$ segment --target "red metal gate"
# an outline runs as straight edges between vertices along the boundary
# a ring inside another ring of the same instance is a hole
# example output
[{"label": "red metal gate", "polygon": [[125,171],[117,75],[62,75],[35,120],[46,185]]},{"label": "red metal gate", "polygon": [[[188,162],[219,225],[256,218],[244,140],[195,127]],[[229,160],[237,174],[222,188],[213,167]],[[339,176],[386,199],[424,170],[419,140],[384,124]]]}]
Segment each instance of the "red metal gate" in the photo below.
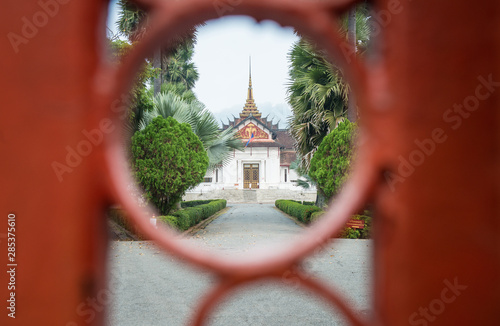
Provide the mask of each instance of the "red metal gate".
[{"label": "red metal gate", "polygon": [[[106,1],[29,0],[2,3],[0,26],[2,33],[1,59],[2,111],[0,134],[3,225],[0,230],[4,271],[0,272],[0,292],[7,309],[14,298],[17,318],[8,317],[9,310],[2,307],[2,325],[82,325],[86,322],[77,307],[104,294],[107,240],[104,212],[108,205],[119,201],[143,232],[151,237],[165,250],[219,276],[219,281],[198,307],[192,323],[199,326],[219,300],[242,285],[266,277],[282,279],[282,274],[299,271],[294,267],[340,229],[350,215],[371,202],[375,208],[375,316],[363,321],[332,288],[303,274],[300,283],[342,310],[353,325],[500,325],[500,223],[498,218],[499,150],[498,88],[500,84],[499,53],[499,2],[493,1],[376,0],[373,17],[379,44],[369,62],[362,63],[350,55],[351,50],[336,33],[335,19],[355,1],[221,0],[139,1],[152,11],[150,32],[121,67],[112,67],[104,60]],[[120,127],[126,110],[126,95],[142,59],[153,51],[155,46],[196,23],[230,14],[244,14],[293,26],[316,39],[344,69],[357,94],[362,118],[362,134],[359,163],[349,184],[327,216],[294,243],[284,249],[241,261],[229,261],[220,256],[203,254],[180,245],[173,232],[153,229],[140,207],[134,205],[126,188],[130,176],[122,163]],[[98,299],[91,325],[103,325],[103,308]],[[7,255],[10,247],[15,247],[15,259]]]}]

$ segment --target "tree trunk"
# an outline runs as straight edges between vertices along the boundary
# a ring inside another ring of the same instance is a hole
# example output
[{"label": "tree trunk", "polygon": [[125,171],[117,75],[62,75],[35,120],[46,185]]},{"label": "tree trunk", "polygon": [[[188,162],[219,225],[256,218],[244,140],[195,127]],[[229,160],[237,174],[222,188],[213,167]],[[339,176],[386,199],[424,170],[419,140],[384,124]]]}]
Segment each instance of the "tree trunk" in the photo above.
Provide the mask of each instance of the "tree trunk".
[{"label": "tree trunk", "polygon": [[161,49],[159,48],[154,52],[153,67],[155,69],[160,69],[160,73],[159,74],[154,80],[154,86],[153,90],[154,92],[154,96],[155,96],[161,91],[162,77],[163,73],[162,66],[161,61],[162,63],[161,53]]},{"label": "tree trunk", "polygon": [[[357,40],[356,35],[356,8],[354,5],[350,10],[348,14],[348,42],[353,46],[354,56],[356,52],[356,44]],[[348,95],[348,120],[354,123],[357,119],[357,105],[355,97],[351,88]]]},{"label": "tree trunk", "polygon": [[315,203],[315,206],[322,208],[327,204],[328,204],[328,199],[323,191],[317,185],[317,195]]}]

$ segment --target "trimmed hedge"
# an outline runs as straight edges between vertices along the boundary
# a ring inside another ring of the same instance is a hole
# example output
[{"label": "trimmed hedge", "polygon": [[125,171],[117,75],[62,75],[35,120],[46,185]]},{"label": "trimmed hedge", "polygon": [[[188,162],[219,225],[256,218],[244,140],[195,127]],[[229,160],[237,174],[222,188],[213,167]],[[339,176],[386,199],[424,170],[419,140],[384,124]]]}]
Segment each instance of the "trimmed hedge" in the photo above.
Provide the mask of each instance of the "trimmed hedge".
[{"label": "trimmed hedge", "polygon": [[181,231],[184,231],[197,224],[203,220],[213,215],[217,212],[221,210],[226,207],[227,201],[223,199],[209,201],[209,203],[186,208],[178,211],[169,216],[164,216],[158,217],[161,221]]},{"label": "trimmed hedge", "polygon": [[170,216],[161,216],[157,217],[157,219],[175,229],[179,228],[178,227],[177,221],[177,217],[168,215]]},{"label": "trimmed hedge", "polygon": [[181,202],[181,207],[184,208],[197,206],[207,204],[213,201],[214,200],[193,200],[191,201],[185,201]]},{"label": "trimmed hedge", "polygon": [[322,210],[318,207],[309,205],[303,205],[298,202],[290,200],[275,200],[275,206],[279,209],[288,214],[295,217],[300,221],[308,225],[311,221],[311,215],[316,212],[320,212]]},{"label": "trimmed hedge", "polygon": [[[300,221],[306,224],[312,223],[321,218],[321,216],[326,212],[317,207],[306,204],[302,205],[293,200],[277,200],[274,205],[279,209],[290,215],[295,217]],[[338,236],[339,238],[362,239],[369,239],[370,237],[372,219],[370,211],[365,211],[363,215],[353,215],[350,219],[357,220],[362,220],[366,223],[364,229],[355,229],[347,227],[340,232]]]},{"label": "trimmed hedge", "polygon": [[126,214],[124,210],[120,208],[110,208],[107,213],[107,216],[113,221],[123,228],[137,237],[138,239],[143,240],[148,240],[148,238],[144,235],[139,232],[138,228],[135,227],[129,220],[126,216]]},{"label": "trimmed hedge", "polygon": [[323,211],[317,211],[319,212],[315,212],[311,214],[310,222],[312,223],[319,219],[325,212]]}]

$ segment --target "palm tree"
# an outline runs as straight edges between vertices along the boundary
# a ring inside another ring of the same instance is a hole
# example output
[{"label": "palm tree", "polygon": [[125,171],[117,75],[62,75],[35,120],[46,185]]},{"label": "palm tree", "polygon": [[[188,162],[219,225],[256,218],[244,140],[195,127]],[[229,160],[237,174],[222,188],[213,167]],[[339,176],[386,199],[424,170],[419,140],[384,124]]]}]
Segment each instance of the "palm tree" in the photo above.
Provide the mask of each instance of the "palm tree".
[{"label": "palm tree", "polygon": [[146,21],[148,16],[145,11],[141,10],[139,6],[127,0],[119,0],[118,3],[121,9],[119,13],[118,21],[116,23],[119,33],[127,38],[132,43],[139,40],[144,37],[146,31]]},{"label": "palm tree", "polygon": [[[168,66],[171,59],[180,50],[178,49],[193,47],[196,42],[196,29],[202,25],[198,25],[185,33],[177,35],[170,43],[170,47],[157,49],[151,59],[153,66],[159,73],[154,79],[154,94],[159,93],[164,80],[164,76],[168,74]],[[118,3],[121,7],[117,24],[120,34],[128,38],[131,43],[138,41],[144,37],[147,32],[147,25],[148,13],[129,0],[120,0]],[[192,88],[198,77],[194,65],[192,64],[189,79]],[[176,49],[170,51],[167,49]],[[192,53],[189,58],[191,60]]]},{"label": "palm tree", "polygon": [[[297,186],[298,186],[304,189],[309,189],[316,185],[316,182],[308,175],[306,171],[300,167],[300,159],[297,159],[290,164],[290,169],[295,171],[296,172],[298,176],[297,181]],[[320,207],[322,206],[317,206]]]},{"label": "palm tree", "polygon": [[155,117],[160,116],[165,118],[172,117],[181,123],[189,123],[193,131],[201,140],[209,158],[209,169],[213,169],[218,166],[226,164],[231,158],[231,152],[236,149],[242,151],[243,145],[236,132],[231,128],[221,131],[217,121],[211,112],[206,109],[203,104],[196,100],[190,102],[183,99],[172,92],[159,93],[154,99],[154,110],[146,113],[140,127],[142,129],[150,123]]},{"label": "palm tree", "polygon": [[296,140],[296,149],[301,159],[301,167],[307,171],[312,156],[324,137],[330,132],[345,115],[347,108],[347,102],[348,88],[342,80],[340,72],[321,55],[314,48],[309,42],[302,38],[293,47],[289,55],[291,63],[290,72],[289,71],[291,81],[288,86],[288,101],[292,108],[293,115],[289,120],[291,136]]},{"label": "palm tree", "polygon": [[[354,54],[355,56],[357,46],[356,29],[356,9],[354,6],[349,10],[348,17],[347,39],[349,43],[350,43],[354,50]],[[348,106],[347,117],[351,122],[355,122],[357,119],[357,104],[354,96],[352,90],[348,93]]]},{"label": "palm tree", "polygon": [[[289,72],[290,81],[288,85],[288,102],[292,108],[293,115],[289,120],[291,136],[296,140],[295,148],[301,159],[300,167],[308,171],[311,158],[324,137],[346,117],[348,109],[349,85],[344,82],[341,71],[327,59],[326,53],[316,48],[312,42],[303,37],[294,44],[289,54],[290,65]],[[357,52],[361,55],[367,48],[370,31],[366,6],[358,6],[356,17]],[[349,20],[346,16],[341,22],[341,34],[347,38]]]},{"label": "palm tree", "polygon": [[179,46],[177,50],[173,55],[168,58],[166,72],[162,79],[169,83],[180,83],[185,85],[188,90],[192,89],[199,78],[199,75],[193,62],[192,63],[192,58],[194,54],[194,44],[191,42],[185,42]]},{"label": "palm tree", "polygon": [[[188,89],[186,85],[182,83],[163,83],[161,86],[161,93],[172,93],[178,96],[184,101],[188,103],[190,103],[198,100],[194,92],[190,89]],[[151,98],[154,98],[153,91],[151,88],[148,91],[148,92]]]}]

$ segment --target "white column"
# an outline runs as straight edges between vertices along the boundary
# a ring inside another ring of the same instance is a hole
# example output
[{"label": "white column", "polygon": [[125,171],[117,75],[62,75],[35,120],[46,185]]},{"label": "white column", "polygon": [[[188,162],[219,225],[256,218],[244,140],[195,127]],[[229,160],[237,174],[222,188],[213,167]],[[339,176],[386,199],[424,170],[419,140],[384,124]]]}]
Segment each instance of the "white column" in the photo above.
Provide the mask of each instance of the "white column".
[{"label": "white column", "polygon": [[267,160],[263,160],[264,177],[264,182],[268,183],[267,182]]},{"label": "white column", "polygon": [[260,160],[260,167],[262,168],[259,168],[260,175],[259,176],[259,188],[262,189],[264,184],[265,184],[265,167],[264,160]]},{"label": "white column", "polygon": [[236,174],[235,183],[239,184],[239,176],[238,172],[239,168],[239,160],[236,160]]}]

